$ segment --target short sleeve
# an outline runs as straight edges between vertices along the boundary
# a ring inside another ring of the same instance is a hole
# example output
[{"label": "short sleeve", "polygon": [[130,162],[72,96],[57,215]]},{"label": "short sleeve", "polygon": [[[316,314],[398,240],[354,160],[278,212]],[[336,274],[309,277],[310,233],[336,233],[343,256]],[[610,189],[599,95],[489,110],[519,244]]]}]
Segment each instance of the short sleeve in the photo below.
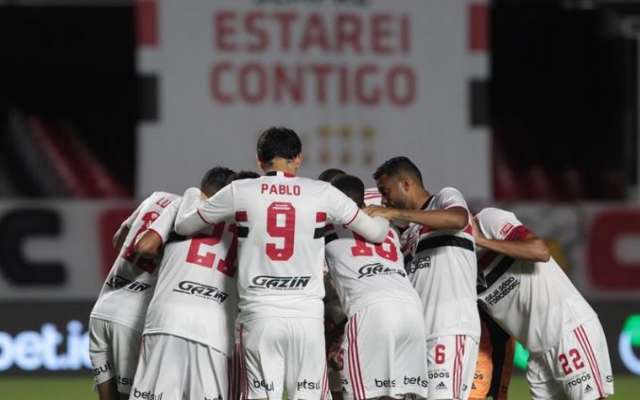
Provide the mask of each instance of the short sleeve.
[{"label": "short sleeve", "polygon": [[525,238],[531,231],[522,224],[513,213],[496,208],[485,208],[477,214],[476,219],[484,235],[489,239],[506,240],[520,240]]},{"label": "short sleeve", "polygon": [[235,213],[233,188],[235,183],[231,183],[223,188],[205,202],[198,208],[197,212],[204,222],[211,224],[217,223],[231,218]]},{"label": "short sleeve", "polygon": [[329,219],[334,223],[340,225],[349,225],[355,218],[359,211],[357,204],[350,198],[336,188],[328,184],[326,186],[326,195],[325,200]]},{"label": "short sleeve", "polygon": [[130,229],[138,215],[139,215],[141,211],[150,200],[153,196],[153,194],[152,194],[140,203],[136,209],[128,216],[122,224],[124,226],[125,226]]},{"label": "short sleeve", "polygon": [[167,239],[172,231],[173,231],[174,221],[180,206],[182,200],[178,198],[179,199],[174,200],[149,227],[148,230],[153,231],[161,238],[163,243],[166,243]]},{"label": "short sleeve", "polygon": [[461,207],[468,210],[467,204],[461,192],[454,188],[450,187],[446,187],[438,193],[439,201],[441,208],[446,209],[454,207]]}]

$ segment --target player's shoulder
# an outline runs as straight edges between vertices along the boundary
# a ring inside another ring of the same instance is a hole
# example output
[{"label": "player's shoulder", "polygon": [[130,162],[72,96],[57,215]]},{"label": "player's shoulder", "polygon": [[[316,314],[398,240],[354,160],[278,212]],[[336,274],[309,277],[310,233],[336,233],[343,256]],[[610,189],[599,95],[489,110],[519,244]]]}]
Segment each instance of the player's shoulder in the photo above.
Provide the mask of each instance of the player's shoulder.
[{"label": "player's shoulder", "polygon": [[481,221],[485,221],[500,220],[510,218],[515,218],[515,214],[509,211],[495,207],[487,207],[484,208],[476,214],[476,218]]},{"label": "player's shoulder", "polygon": [[441,189],[436,194],[437,197],[453,196],[452,195],[463,197],[462,192],[458,189],[454,187],[448,186]]}]

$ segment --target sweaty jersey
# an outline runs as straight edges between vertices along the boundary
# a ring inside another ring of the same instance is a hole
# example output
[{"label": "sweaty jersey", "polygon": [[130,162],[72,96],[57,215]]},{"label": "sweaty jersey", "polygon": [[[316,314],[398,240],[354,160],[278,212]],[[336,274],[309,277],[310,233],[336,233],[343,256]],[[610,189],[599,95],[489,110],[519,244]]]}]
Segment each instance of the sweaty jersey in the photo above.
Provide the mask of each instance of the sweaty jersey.
[{"label": "sweaty jersey", "polygon": [[192,237],[179,236],[173,233],[174,220],[180,203],[176,200],[169,211],[156,220],[149,229],[154,231],[163,239],[164,251],[159,267],[158,278],[155,291],[147,311],[144,334],[162,333],[181,337],[211,346],[229,355],[232,349],[233,325],[235,319],[237,306],[236,271],[236,226],[225,222],[210,226]]},{"label": "sweaty jersey", "polygon": [[[329,223],[344,225],[374,222],[367,216],[361,215],[356,204],[339,190],[325,182],[299,177],[281,172],[272,171],[259,178],[234,181],[218,192],[196,211],[200,219],[193,213],[175,223],[178,232],[190,232],[183,227],[224,220],[229,217],[234,218],[238,227],[239,244],[238,249],[239,264],[238,281],[239,307],[239,321],[246,321],[262,317],[323,318],[323,303],[324,291],[323,278],[325,226]],[[385,233],[388,228],[386,222],[375,227],[383,226]]]},{"label": "sweaty jersey", "polygon": [[156,260],[141,259],[136,256],[134,246],[136,241],[140,236],[151,224],[155,220],[166,211],[168,207],[178,196],[172,193],[160,192],[154,192],[138,206],[138,207],[123,223],[129,230],[121,249],[104,283],[98,298],[91,313],[91,317],[116,322],[141,332],[143,328],[147,306],[152,296],[157,277]]},{"label": "sweaty jersey", "polygon": [[[560,343],[562,334],[595,317],[595,313],[553,258],[546,262],[534,262],[515,259],[505,255],[484,249],[479,249],[478,264],[481,271],[480,287],[478,296],[481,306],[508,332],[517,338],[530,352],[543,352]],[[531,232],[510,212],[495,208],[486,208],[475,216],[482,233],[489,239],[506,240],[522,240]]]},{"label": "sweaty jersey", "polygon": [[[402,236],[402,244],[405,257],[405,268],[409,278],[422,300],[425,319],[425,327],[427,338],[449,335],[469,335],[480,338],[480,322],[476,303],[477,301],[476,282],[477,276],[475,246],[470,223],[464,230],[432,230],[427,226],[411,223]],[[447,187],[429,198],[423,209],[428,210],[446,209],[453,207],[461,207],[468,210],[467,204],[460,192],[456,188]]]},{"label": "sweaty jersey", "polygon": [[396,299],[412,303],[420,309],[421,304],[416,292],[407,278],[404,268],[398,235],[393,228],[389,230],[388,235],[384,242],[377,245],[368,242],[357,234],[341,227],[336,227],[327,231],[326,240],[326,260],[343,308],[349,318],[366,306],[388,299]]}]

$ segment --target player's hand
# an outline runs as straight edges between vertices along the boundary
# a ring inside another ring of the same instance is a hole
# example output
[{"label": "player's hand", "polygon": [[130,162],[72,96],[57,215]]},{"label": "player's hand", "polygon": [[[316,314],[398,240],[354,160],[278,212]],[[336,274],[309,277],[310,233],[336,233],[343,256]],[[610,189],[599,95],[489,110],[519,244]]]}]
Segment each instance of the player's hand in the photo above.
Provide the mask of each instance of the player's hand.
[{"label": "player's hand", "polygon": [[382,217],[388,219],[394,218],[395,209],[375,205],[371,205],[366,207],[363,211],[367,214],[372,217],[377,217],[375,216]]},{"label": "player's hand", "polygon": [[486,239],[486,238],[480,229],[477,223],[476,217],[472,217],[471,220],[472,229],[475,242],[478,244],[482,243],[482,241]]}]

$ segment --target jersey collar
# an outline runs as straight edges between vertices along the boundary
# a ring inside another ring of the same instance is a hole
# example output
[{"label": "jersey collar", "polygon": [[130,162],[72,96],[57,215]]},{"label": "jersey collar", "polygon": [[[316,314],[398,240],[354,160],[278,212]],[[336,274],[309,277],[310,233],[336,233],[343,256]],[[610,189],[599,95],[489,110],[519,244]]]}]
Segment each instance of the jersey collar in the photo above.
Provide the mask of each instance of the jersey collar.
[{"label": "jersey collar", "polygon": [[421,207],[420,209],[423,210],[427,208],[432,200],[434,196],[435,195],[430,195],[429,197]]},{"label": "jersey collar", "polygon": [[273,170],[275,171],[270,171],[265,173],[265,176],[272,176],[287,177],[291,178],[296,176],[296,175],[289,173],[281,171],[277,171]]}]

